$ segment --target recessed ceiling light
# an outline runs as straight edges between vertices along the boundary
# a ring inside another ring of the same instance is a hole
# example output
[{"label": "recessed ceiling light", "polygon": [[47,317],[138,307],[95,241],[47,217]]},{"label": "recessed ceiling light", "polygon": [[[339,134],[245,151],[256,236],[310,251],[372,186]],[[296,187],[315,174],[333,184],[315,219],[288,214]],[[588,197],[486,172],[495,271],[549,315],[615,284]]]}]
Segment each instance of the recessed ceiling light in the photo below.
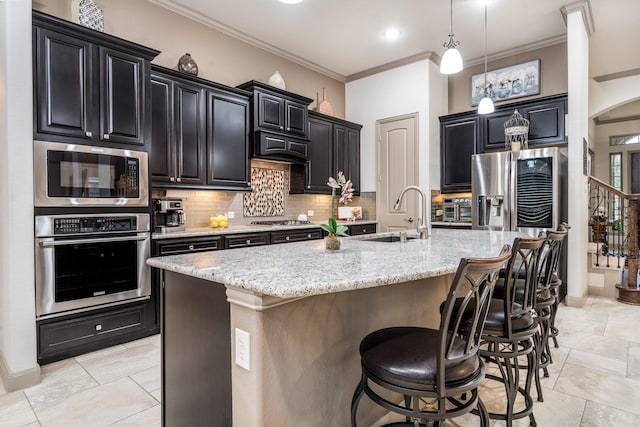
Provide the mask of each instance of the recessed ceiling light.
[{"label": "recessed ceiling light", "polygon": [[393,40],[398,38],[400,34],[399,30],[395,28],[391,28],[385,31],[385,37],[389,40]]},{"label": "recessed ceiling light", "polygon": [[304,0],[280,0],[280,2],[287,4],[296,4],[301,2]]}]

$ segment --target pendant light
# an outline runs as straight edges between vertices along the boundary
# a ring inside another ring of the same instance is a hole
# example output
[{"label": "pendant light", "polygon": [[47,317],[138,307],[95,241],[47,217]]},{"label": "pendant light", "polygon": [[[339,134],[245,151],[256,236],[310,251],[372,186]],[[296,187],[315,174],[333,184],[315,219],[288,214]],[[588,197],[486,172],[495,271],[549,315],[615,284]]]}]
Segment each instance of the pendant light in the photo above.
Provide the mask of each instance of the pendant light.
[{"label": "pendant light", "polygon": [[493,102],[489,96],[489,93],[487,83],[487,6],[485,2],[484,10],[485,42],[484,74],[484,96],[481,100],[478,106],[478,114],[488,114],[494,112],[494,106]]},{"label": "pendant light", "polygon": [[452,6],[453,0],[450,0],[450,20],[449,41],[444,43],[443,46],[447,48],[441,60],[440,71],[443,74],[453,74],[463,70],[463,61],[461,55],[456,47],[460,44],[458,41],[454,40],[453,27],[453,17]]}]

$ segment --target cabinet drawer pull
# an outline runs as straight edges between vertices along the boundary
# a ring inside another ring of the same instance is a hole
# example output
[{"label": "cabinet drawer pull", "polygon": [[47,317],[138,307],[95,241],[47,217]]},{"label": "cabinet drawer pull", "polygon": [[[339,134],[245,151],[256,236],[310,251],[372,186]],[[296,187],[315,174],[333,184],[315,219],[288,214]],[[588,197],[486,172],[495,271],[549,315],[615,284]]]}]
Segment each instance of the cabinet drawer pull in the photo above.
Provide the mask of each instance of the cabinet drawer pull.
[{"label": "cabinet drawer pull", "polygon": [[286,241],[290,241],[290,236],[286,236],[285,239]]},{"label": "cabinet drawer pull", "polygon": [[247,245],[250,245],[251,244],[251,240],[249,239],[247,239],[246,242]]},{"label": "cabinet drawer pull", "polygon": [[86,131],[85,134],[86,137],[91,138],[92,138],[92,132],[90,131]]},{"label": "cabinet drawer pull", "polygon": [[108,134],[104,134],[103,137],[104,140],[108,140],[110,139],[110,135]]},{"label": "cabinet drawer pull", "polygon": [[102,325],[100,324],[96,324],[95,326],[95,330],[97,331],[101,331],[102,329]]},{"label": "cabinet drawer pull", "polygon": [[194,245],[190,245],[189,244],[188,249],[192,251],[193,250],[195,249]]}]

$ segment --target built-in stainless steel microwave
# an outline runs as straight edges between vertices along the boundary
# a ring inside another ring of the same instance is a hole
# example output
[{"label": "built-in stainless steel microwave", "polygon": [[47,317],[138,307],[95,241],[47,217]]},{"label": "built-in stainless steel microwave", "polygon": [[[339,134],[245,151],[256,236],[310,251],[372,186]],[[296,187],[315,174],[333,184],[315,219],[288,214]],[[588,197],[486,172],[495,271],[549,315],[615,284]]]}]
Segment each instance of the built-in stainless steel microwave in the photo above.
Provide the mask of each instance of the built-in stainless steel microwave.
[{"label": "built-in stainless steel microwave", "polygon": [[34,174],[35,198],[34,203],[36,207],[99,206],[148,206],[148,156],[145,152],[93,146],[42,141],[34,141]]}]

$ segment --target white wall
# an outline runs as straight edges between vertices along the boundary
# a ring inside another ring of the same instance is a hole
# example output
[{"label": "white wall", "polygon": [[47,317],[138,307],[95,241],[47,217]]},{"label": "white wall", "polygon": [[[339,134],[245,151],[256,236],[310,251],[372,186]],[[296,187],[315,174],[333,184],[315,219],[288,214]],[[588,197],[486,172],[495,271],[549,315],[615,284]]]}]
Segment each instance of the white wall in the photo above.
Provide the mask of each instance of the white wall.
[{"label": "white wall", "polygon": [[0,220],[0,374],[9,391],[39,381],[39,368],[36,361],[35,305],[33,263],[34,258],[33,191],[32,83],[31,46],[31,1],[0,2],[0,200],[4,201]]},{"label": "white wall", "polygon": [[361,191],[377,191],[376,163],[376,120],[417,112],[419,116],[419,155],[420,159],[419,186],[427,192],[431,189],[440,189],[439,174],[440,163],[439,158],[439,125],[438,116],[447,114],[447,78],[439,73],[438,68],[432,61],[427,59],[386,71],[347,83],[345,89],[346,119],[363,125],[361,136]]}]

